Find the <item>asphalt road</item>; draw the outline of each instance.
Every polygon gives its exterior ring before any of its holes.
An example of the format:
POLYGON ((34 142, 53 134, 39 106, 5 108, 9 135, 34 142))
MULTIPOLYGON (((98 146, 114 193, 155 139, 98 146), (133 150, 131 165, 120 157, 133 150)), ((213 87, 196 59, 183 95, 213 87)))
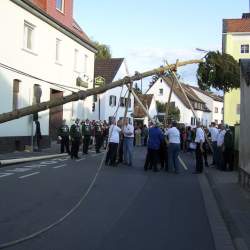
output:
MULTIPOLYGON (((160 172, 156 173, 143 171, 143 166, 145 155, 145 149, 137 148, 134 153, 135 159, 133 168, 122 166, 117 168, 103 167, 93 188, 78 209, 61 223, 38 237, 17 245, 7 248, 11 250, 121 250, 205 250, 215 250, 214 243, 206 212, 199 182, 197 176, 190 174, 193 170, 189 154, 182 157, 188 168, 187 172, 181 167, 181 173, 177 175, 160 172)), ((65 158, 12 166, 0 169, 0 244, 19 239, 34 233, 62 218, 71 208, 75 206, 85 193, 95 175, 103 154, 91 153, 76 161, 65 158)))

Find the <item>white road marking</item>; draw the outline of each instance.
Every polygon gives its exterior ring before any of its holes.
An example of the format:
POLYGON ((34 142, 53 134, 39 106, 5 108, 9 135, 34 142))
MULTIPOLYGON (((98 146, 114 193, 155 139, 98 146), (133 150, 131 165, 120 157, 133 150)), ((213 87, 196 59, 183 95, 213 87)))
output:
POLYGON ((2 178, 10 176, 14 174, 15 173, 0 173, 0 178, 2 178))
POLYGON ((10 172, 19 173, 30 171, 30 168, 21 167, 23 168, 19 167, 21 168, 16 168, 12 170, 6 170, 6 172, 10 172))
POLYGON ((52 160, 59 161, 66 161, 71 157, 66 157, 64 158, 58 158, 52 160))
POLYGON ((66 166, 68 165, 64 164, 63 165, 52 167, 55 169, 61 168, 66 166))
POLYGON ((86 158, 82 158, 77 160, 76 161, 76 162, 80 162, 81 161, 86 160, 86 158))
POLYGON ((183 160, 182 160, 180 156, 178 156, 178 158, 181 164, 186 171, 188 170, 187 166, 186 165, 183 160))
POLYGON ((49 161, 45 161, 40 163, 40 164, 47 165, 57 164, 58 162, 56 160, 53 160, 49 161))
POLYGON ((40 172, 35 172, 28 175, 25 175, 17 178, 22 179, 35 175, 40 174, 40 172))

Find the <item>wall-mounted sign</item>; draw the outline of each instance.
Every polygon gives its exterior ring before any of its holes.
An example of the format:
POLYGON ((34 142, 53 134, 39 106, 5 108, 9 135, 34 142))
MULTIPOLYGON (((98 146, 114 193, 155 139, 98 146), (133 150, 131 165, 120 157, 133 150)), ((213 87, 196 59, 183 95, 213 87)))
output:
POLYGON ((103 86, 105 83, 105 78, 104 78, 100 76, 99 76, 95 78, 95 86, 103 86))
POLYGON ((76 85, 81 87, 88 88, 88 83, 84 81, 83 81, 81 77, 77 77, 76 81, 76 85))

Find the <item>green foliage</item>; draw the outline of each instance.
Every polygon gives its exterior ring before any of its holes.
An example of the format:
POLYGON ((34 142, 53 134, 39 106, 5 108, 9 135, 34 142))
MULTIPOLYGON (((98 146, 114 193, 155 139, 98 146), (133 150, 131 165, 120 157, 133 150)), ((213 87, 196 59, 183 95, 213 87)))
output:
MULTIPOLYGON (((171 120, 180 121, 180 111, 178 107, 176 107, 170 103, 170 106, 168 112, 168 120, 171 120)), ((157 109, 158 113, 165 113, 166 111, 166 107, 167 103, 163 103, 158 101, 156 101, 157 109)))
POLYGON ((240 69, 239 64, 231 55, 223 53, 222 55, 218 50, 217 52, 208 52, 205 58, 205 62, 200 63, 198 68, 197 75, 198 83, 199 87, 203 90, 209 90, 213 88, 227 92, 234 88, 240 88, 240 69))
POLYGON ((96 59, 110 59, 112 56, 110 48, 108 45, 102 44, 96 41, 93 41, 93 43, 97 49, 98 51, 96 55, 96 59))

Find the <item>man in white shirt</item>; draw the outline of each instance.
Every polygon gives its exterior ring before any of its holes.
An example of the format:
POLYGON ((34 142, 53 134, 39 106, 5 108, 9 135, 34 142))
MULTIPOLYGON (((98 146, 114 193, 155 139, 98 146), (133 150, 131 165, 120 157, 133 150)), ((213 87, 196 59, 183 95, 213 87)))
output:
POLYGON ((166 135, 168 136, 169 145, 168 146, 168 163, 169 169, 175 170, 173 171, 178 174, 179 172, 178 156, 180 151, 180 133, 178 129, 176 128, 177 124, 176 122, 172 122, 172 127, 166 131, 166 135))
POLYGON ((217 153, 218 151, 217 155, 218 159, 217 168, 221 170, 225 169, 224 168, 224 159, 223 155, 224 149, 224 138, 226 133, 225 126, 222 124, 220 124, 219 128, 220 130, 218 134, 217 141, 217 153))
POLYGON ((215 122, 211 123, 211 127, 210 127, 209 131, 211 135, 212 146, 213 150, 213 161, 212 165, 216 165, 217 163, 217 139, 219 131, 218 130, 215 125, 217 124, 213 123, 215 122))
POLYGON ((134 140, 134 126, 130 124, 129 125, 128 118, 125 118, 124 121, 123 131, 124 137, 123 151, 124 157, 124 163, 129 166, 132 166, 132 156, 134 140))
POLYGON ((196 171, 193 173, 199 174, 203 172, 203 164, 204 166, 203 159, 203 152, 204 152, 203 148, 203 144, 205 141, 205 135, 203 129, 202 130, 200 122, 197 122, 196 135, 195 139, 196 147, 196 171))
POLYGON ((109 141, 108 147, 108 151, 106 156, 105 165, 114 166, 116 165, 116 156, 119 143, 119 134, 121 131, 121 129, 116 125, 116 121, 114 118, 112 121, 112 124, 109 129, 109 136, 108 143, 109 141))

